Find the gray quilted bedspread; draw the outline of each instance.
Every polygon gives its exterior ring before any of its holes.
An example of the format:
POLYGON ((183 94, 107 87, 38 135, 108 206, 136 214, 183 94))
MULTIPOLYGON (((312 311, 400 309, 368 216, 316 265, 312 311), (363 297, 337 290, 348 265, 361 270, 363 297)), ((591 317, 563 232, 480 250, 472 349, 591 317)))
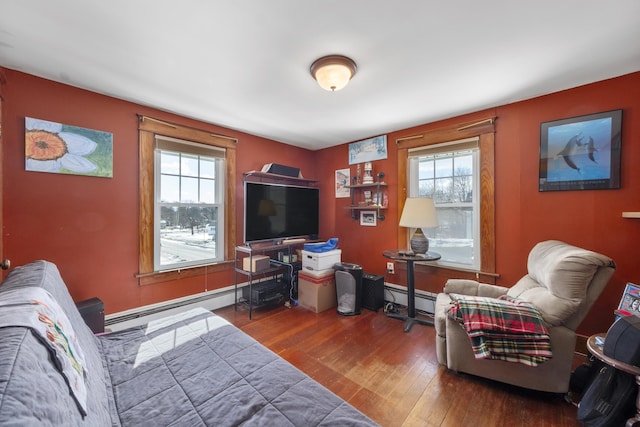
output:
POLYGON ((186 426, 369 426, 375 423, 327 389, 225 320, 204 309, 196 309, 150 322, 146 325, 95 337, 82 319, 55 265, 46 261, 37 261, 13 270, 0 285, 0 302, 7 302, 17 291, 29 296, 31 287, 41 288, 49 293, 65 313, 69 323, 63 326, 69 337, 75 335, 85 357, 84 372, 87 389, 86 416, 81 413, 65 378, 53 363, 51 351, 34 334, 30 328, 8 322, 0 323, 0 426, 186 426))
POLYGON ((122 425, 139 426, 235 426, 242 425, 283 426, 367 426, 376 424, 336 395, 223 319, 205 310, 192 310, 181 315, 175 316, 140 327, 100 337, 100 342, 111 379, 115 404, 122 425))

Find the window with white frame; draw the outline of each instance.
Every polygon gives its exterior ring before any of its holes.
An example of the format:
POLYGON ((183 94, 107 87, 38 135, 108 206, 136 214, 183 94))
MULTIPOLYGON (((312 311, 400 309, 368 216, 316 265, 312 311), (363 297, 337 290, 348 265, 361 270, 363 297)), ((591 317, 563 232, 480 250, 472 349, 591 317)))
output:
POLYGON ((164 136, 156 135, 154 157, 155 161, 154 246, 154 270, 160 271, 210 263, 224 260, 224 205, 225 149, 164 136))
POLYGON ((422 230, 429 239, 430 250, 441 254, 440 264, 469 269, 478 269, 480 265, 480 250, 479 167, 479 150, 478 137, 410 149, 408 153, 408 169, 409 197, 428 197, 434 199, 438 220, 438 227, 433 229, 422 230))

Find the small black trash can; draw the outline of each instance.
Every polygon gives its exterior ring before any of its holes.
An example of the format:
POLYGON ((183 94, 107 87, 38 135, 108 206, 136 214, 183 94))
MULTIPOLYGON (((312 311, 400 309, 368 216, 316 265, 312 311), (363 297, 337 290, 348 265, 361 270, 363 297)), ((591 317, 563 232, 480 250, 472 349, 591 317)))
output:
POLYGON ((334 265, 336 285, 337 307, 337 312, 342 315, 360 315, 362 299, 362 284, 363 270, 360 265, 342 262, 334 265))

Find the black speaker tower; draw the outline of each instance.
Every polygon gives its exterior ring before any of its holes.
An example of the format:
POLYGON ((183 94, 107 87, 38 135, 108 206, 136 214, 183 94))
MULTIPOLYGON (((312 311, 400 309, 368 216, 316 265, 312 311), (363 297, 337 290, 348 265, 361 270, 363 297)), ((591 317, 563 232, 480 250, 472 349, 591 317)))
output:
POLYGON ((376 311, 384 306, 384 277, 379 275, 370 274, 365 272, 362 278, 362 290, 363 294, 362 299, 362 306, 370 310, 376 311))

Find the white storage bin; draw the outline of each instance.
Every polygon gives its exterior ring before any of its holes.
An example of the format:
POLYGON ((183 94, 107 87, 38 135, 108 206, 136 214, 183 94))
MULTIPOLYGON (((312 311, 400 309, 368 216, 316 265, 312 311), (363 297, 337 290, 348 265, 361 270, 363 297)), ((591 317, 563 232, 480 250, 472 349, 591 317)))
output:
POLYGON ((308 251, 302 251, 302 268, 308 270, 323 270, 332 269, 335 264, 341 262, 341 249, 336 249, 330 251, 317 253, 308 251))

